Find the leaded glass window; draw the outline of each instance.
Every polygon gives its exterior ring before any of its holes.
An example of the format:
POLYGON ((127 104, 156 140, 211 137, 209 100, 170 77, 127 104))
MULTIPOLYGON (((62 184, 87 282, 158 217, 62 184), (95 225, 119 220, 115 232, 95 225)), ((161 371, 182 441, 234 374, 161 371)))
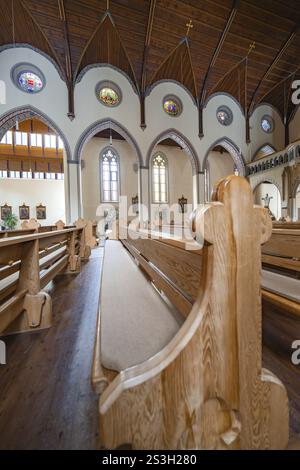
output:
POLYGON ((274 122, 271 116, 266 115, 262 118, 261 122, 261 126, 264 132, 268 133, 272 133, 274 129, 274 122))
POLYGON ((122 98, 122 94, 121 90, 115 83, 107 81, 102 81, 97 84, 95 92, 96 92, 96 96, 99 101, 106 106, 110 107, 114 107, 118 106, 121 102, 122 98))
POLYGON ((43 86, 43 82, 41 78, 36 74, 32 72, 23 72, 19 75, 18 80, 19 86, 25 91, 29 93, 36 93, 42 90, 43 86))
POLYGON ((11 71, 11 77, 14 83, 18 88, 24 92, 31 94, 38 93, 42 91, 46 84, 46 80, 44 75, 40 69, 33 64, 25 63, 19 63, 14 66, 11 71))
POLYGON ((167 114, 172 117, 176 117, 180 115, 182 111, 182 105, 181 101, 177 97, 169 95, 164 98, 163 103, 163 108, 166 113, 167 114))
POLYGON ((159 153, 153 158, 152 163, 152 181, 153 203, 168 203, 168 198, 167 196, 168 192, 168 187, 167 182, 168 178, 167 169, 168 171, 167 159, 163 154, 159 153))
POLYGON ((105 150, 102 156, 101 161, 101 171, 102 193, 102 202, 119 202, 119 160, 117 155, 113 149, 110 148, 105 150))

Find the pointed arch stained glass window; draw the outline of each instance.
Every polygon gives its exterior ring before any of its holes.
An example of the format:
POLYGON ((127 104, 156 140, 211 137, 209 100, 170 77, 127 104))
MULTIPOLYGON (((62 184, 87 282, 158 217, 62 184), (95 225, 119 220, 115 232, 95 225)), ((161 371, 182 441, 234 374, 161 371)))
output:
POLYGON ((167 172, 168 166, 166 157, 160 153, 155 156, 152 161, 152 181, 153 203, 167 203, 167 196, 168 192, 167 183, 167 172))
POLYGON ((117 154, 115 153, 113 149, 109 148, 104 151, 102 155, 101 164, 101 171, 102 193, 102 202, 119 202, 119 162, 117 154))

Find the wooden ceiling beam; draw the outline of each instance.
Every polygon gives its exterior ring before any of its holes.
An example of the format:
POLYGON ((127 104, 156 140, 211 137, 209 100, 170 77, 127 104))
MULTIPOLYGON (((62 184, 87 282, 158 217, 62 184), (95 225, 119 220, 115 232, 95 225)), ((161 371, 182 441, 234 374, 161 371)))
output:
POLYGON ((73 76, 71 54, 71 50, 70 45, 68 24, 67 20, 64 0, 58 0, 58 4, 60 17, 63 27, 64 39, 64 45, 66 65, 66 76, 68 91, 68 101, 69 107, 68 112, 68 116, 72 121, 75 117, 75 112, 74 93, 73 76))
POLYGON ((146 34, 144 46, 143 59, 141 78, 141 89, 142 93, 144 93, 146 88, 146 66, 147 60, 149 53, 151 39, 154 19, 156 4, 156 0, 151 0, 150 3, 146 34))
POLYGON ((200 102, 199 100, 200 107, 203 107, 206 95, 207 90, 206 88, 209 77, 219 55, 224 43, 229 30, 233 22, 237 12, 239 4, 239 0, 234 0, 232 9, 223 31, 216 47, 212 57, 204 79, 202 87, 200 94, 200 102))
POLYGON ((25 1, 24 0, 20 0, 20 2, 26 12, 31 19, 35 26, 39 31, 45 40, 50 50, 53 55, 53 59, 54 59, 63 75, 64 76, 66 76, 65 70, 60 61, 59 58, 56 53, 50 42, 45 34, 43 30, 38 23, 31 13, 25 1))
POLYGON ((298 23, 293 29, 291 33, 286 41, 278 52, 270 65, 259 82, 252 96, 251 101, 249 107, 249 113, 250 115, 255 105, 255 100, 261 86, 263 82, 267 79, 270 74, 282 57, 285 52, 291 44, 299 31, 300 27, 298 23))
POLYGON ((72 69, 71 52, 69 36, 68 24, 66 14, 65 5, 64 0, 58 0, 58 4, 60 17, 61 20, 63 25, 64 41, 64 48, 66 56, 66 73, 67 79, 68 81, 72 81, 72 75, 73 77, 72 69))

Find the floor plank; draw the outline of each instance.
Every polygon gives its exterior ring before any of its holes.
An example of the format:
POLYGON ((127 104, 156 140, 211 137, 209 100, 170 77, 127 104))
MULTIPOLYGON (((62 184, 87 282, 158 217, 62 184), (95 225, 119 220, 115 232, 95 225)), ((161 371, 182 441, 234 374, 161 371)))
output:
POLYGON ((47 287, 53 301, 54 323, 51 329, 40 332, 6 337, 7 351, 7 366, 0 366, 0 449, 96 449, 98 440, 97 399, 91 388, 91 371, 100 283, 100 271, 103 253, 101 249, 94 250, 89 263, 83 264, 81 273, 77 276, 60 276, 47 287))

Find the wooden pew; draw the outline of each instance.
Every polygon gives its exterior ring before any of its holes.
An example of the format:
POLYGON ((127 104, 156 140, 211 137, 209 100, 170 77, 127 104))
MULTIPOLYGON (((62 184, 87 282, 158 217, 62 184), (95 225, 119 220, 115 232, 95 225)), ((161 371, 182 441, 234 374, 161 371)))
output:
POLYGON ((289 313, 293 315, 300 316, 300 229, 273 229, 271 238, 262 248, 263 276, 262 280, 263 290, 263 299, 279 308, 282 313, 289 313))
POLYGON ((3 238, 0 242, 0 335, 51 327, 51 298, 42 289, 59 274, 66 273, 75 274, 80 272, 80 263, 85 254, 85 238, 84 229, 78 228, 42 233, 27 234, 22 236, 3 238))
MULTIPOLYGON (((272 227, 270 218, 262 208, 253 207, 251 188, 246 180, 232 175, 218 185, 215 195, 215 201, 198 209, 194 216, 194 228, 199 246, 193 256, 200 280, 199 285, 190 290, 185 278, 186 261, 188 257, 179 241, 171 242, 160 239, 152 242, 148 237, 141 241, 127 239, 124 243, 153 281, 159 284, 158 275, 166 284, 160 284, 166 295, 175 296, 167 289, 170 285, 184 297, 189 296, 192 304, 195 288, 198 294, 190 312, 188 303, 181 309, 186 319, 175 335, 162 350, 142 362, 136 356, 136 365, 116 372, 103 367, 101 343, 102 324, 107 314, 111 317, 119 312, 102 310, 103 305, 109 306, 110 298, 116 304, 120 290, 127 288, 116 283, 117 275, 113 275, 111 287, 105 271, 107 266, 119 269, 118 256, 110 258, 105 248, 102 285, 107 287, 101 292, 93 369, 93 384, 100 394, 99 405, 100 432, 104 446, 111 449, 126 443, 137 449, 279 449, 287 447, 289 425, 287 396, 284 386, 272 373, 261 367, 261 304, 260 293, 261 245, 270 237, 272 227), (171 274, 175 265, 176 275, 171 274)), ((143 316, 142 293, 137 292, 135 297, 120 299, 119 311, 124 315, 126 308, 140 307, 139 314, 143 316)), ((128 346, 134 348, 141 338, 128 337, 128 346)), ((115 330, 115 339, 123 332, 115 330)))

